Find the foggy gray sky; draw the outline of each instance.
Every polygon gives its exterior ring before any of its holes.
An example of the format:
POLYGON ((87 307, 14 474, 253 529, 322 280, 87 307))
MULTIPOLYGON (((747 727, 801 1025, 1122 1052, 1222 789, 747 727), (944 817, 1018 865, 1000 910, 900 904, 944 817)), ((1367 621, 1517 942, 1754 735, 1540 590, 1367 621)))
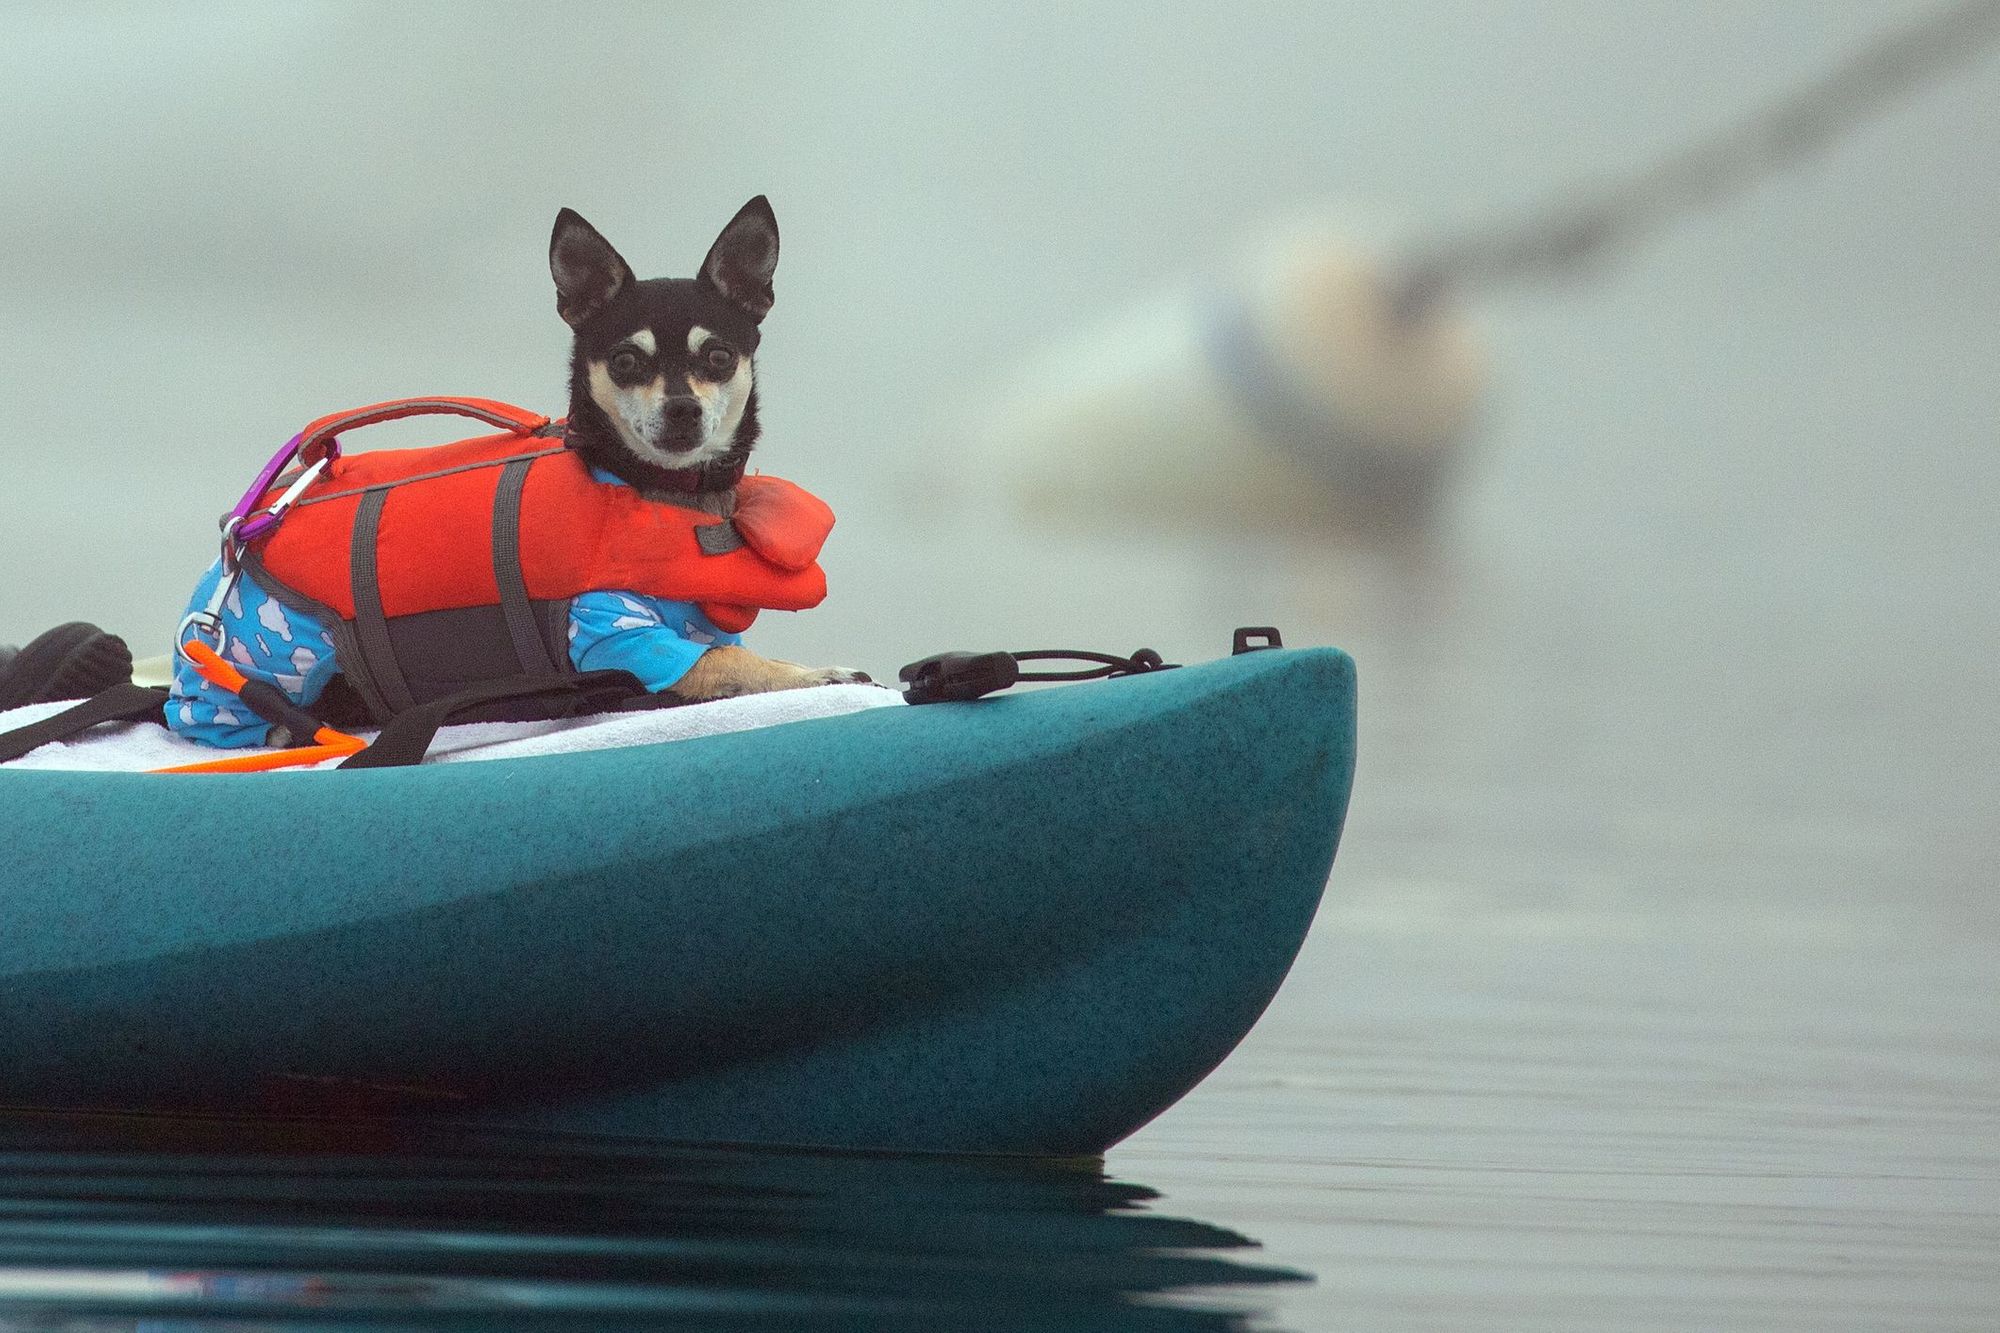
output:
MULTIPOLYGON (((5 445, 6 557, 20 577, 0 597, 0 638, 80 615, 140 635, 162 633, 209 550, 211 523, 263 456, 301 422, 333 408, 418 392, 488 393, 559 412, 565 331, 554 316, 543 254, 555 209, 578 207, 646 274, 689 272, 719 224, 753 192, 773 198, 786 243, 764 360, 768 466, 844 498, 846 559, 864 563, 883 473, 951 453, 966 415, 1044 340, 1144 294, 1167 274, 1218 260, 1272 215, 1323 208, 1377 238, 1508 212, 1561 183, 1624 169, 1813 72, 1911 4, 1771 2, 1489 3, 1422 5, 958 6, 540 7, 299 4, 10 8, 0 18, 0 350, 0 415, 25 424, 5 445)), ((1871 334, 1917 322, 1950 345, 1991 340, 2000 294, 1995 246, 2000 73, 1991 62, 1893 110, 1809 168, 1669 232, 1581 289, 1484 303, 1496 323, 1500 408, 1460 497, 1475 516, 1550 480, 1565 443, 1631 427, 1626 410, 1663 371, 1653 340, 1739 342, 1771 415, 1738 425, 1769 458, 1800 457, 1785 405, 1811 410, 1830 371, 1802 348, 1831 331, 1847 382, 1870 372, 1871 334), (1630 338, 1629 356, 1594 366, 1561 358, 1630 338), (1538 374, 1562 399, 1524 399, 1538 374)), ((1960 422, 1975 402, 1971 349, 1957 366, 1885 365, 1895 401, 1960 422)))

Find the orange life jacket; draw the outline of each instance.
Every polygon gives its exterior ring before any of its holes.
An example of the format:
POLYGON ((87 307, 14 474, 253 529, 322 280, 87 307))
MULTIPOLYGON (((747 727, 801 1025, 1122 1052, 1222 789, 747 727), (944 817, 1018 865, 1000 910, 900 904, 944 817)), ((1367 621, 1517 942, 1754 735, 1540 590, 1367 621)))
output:
POLYGON ((740 479, 734 516, 725 520, 673 503, 648 500, 632 487, 595 480, 583 458, 563 446, 557 421, 537 432, 490 435, 437 447, 378 451, 337 457, 269 534, 251 542, 243 558, 246 571, 272 594, 331 623, 342 671, 378 719, 489 678, 568 673, 568 599, 588 591, 617 590, 697 603, 716 626, 733 633, 748 628, 761 609, 805 610, 823 601, 827 585, 816 558, 835 520, 827 504, 790 482, 758 474, 740 479))

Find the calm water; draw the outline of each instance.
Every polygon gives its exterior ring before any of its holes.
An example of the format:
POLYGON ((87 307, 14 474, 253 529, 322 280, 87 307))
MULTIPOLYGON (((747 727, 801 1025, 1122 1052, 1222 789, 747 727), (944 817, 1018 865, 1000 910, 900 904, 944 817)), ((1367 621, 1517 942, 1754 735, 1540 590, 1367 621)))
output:
POLYGON ((0 1328, 70 1331, 359 1327, 652 1328, 1003 1328, 1189 1330, 1241 1327, 1238 1289, 1301 1282, 1304 1274, 1260 1261, 1252 1242, 1228 1229, 1159 1211, 1155 1190, 1108 1176, 1097 1164, 764 1153, 430 1135, 372 1142, 298 1126, 254 1132, 190 1125, 57 1122, 0 1120, 0 1328))

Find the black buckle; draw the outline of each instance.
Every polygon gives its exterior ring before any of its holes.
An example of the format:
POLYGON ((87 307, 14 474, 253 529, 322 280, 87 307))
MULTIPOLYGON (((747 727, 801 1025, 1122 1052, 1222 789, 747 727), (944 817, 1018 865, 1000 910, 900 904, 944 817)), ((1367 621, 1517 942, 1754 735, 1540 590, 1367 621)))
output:
POLYGON ((1012 686, 1020 679, 1020 667, 1013 655, 998 651, 985 653, 949 652, 934 655, 906 665, 899 671, 899 678, 907 684, 906 703, 917 704, 952 701, 969 701, 1012 686))

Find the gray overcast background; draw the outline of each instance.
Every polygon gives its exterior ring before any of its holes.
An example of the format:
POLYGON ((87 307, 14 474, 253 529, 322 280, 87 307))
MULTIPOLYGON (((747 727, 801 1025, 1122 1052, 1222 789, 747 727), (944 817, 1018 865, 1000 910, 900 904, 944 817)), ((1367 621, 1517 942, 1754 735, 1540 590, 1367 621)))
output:
MULTIPOLYGON (((647 274, 688 272, 721 222, 753 192, 773 198, 786 246, 763 362, 769 427, 763 465, 825 489, 843 516, 830 606, 775 630, 781 646, 853 658, 886 630, 840 590, 888 587, 965 612, 958 623, 910 628, 916 650, 979 630, 979 597, 889 550, 907 515, 883 502, 914 467, 946 465, 987 394, 1048 338, 1144 295, 1164 276, 1224 257, 1269 216, 1324 207, 1374 236, 1506 213, 1564 182, 1624 168, 1817 69, 1909 3, 1500 3, 1408 5, 934 6, 531 7, 399 5, 11 6, 0 21, 0 418, 5 420, 0 638, 20 638, 64 617, 90 617, 157 648, 209 548, 212 520, 271 448, 317 413, 387 397, 440 391, 492 395, 559 412, 566 332, 554 316, 543 254, 556 208, 581 209, 647 274)), ((1669 379, 1690 340, 1730 347, 1755 385, 1756 417, 1698 423, 1732 438, 1733 466, 1782 490, 1787 469, 1849 426, 1826 408, 1828 393, 1868 399, 1874 460, 1890 472, 1926 468, 1922 421, 1991 365, 2000 273, 1994 238, 2000 76, 1990 64, 1897 108, 1812 167, 1662 237, 1584 289, 1485 305, 1499 360, 1495 411, 1457 496, 1474 538, 1521 539, 1552 523, 1631 529, 1605 497, 1658 506, 1657 479, 1608 469, 1603 439, 1649 429, 1634 405, 1659 397, 1696 409, 1710 389, 1669 379), (1896 338, 1918 324, 1943 352, 1916 357, 1896 338)), ((1875 503, 1879 478, 1791 495, 1799 505, 1875 503)), ((1056 619, 1044 639, 1087 631, 1056 619)))

